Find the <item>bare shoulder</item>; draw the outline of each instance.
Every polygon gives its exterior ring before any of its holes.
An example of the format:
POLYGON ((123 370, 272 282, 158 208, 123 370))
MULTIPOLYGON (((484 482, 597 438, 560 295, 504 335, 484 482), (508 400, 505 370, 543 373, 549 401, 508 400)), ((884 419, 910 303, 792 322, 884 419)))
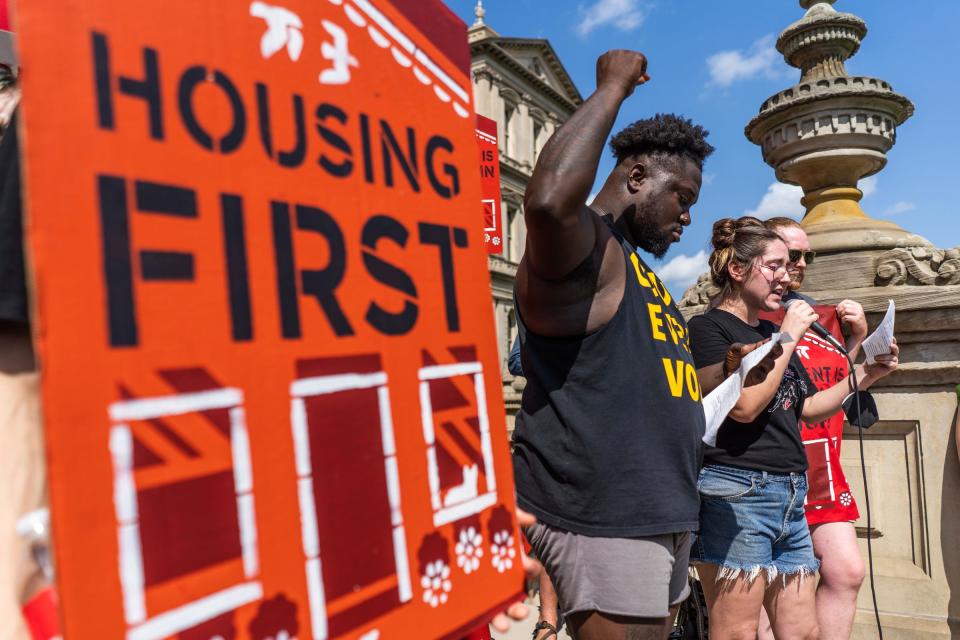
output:
POLYGON ((596 239, 593 248, 583 261, 561 279, 548 279, 540 277, 522 260, 517 273, 516 290, 520 313, 527 327, 536 334, 547 336, 579 336, 596 331, 612 319, 622 300, 625 283, 625 268, 623 254, 618 240, 599 216, 591 213, 596 239))

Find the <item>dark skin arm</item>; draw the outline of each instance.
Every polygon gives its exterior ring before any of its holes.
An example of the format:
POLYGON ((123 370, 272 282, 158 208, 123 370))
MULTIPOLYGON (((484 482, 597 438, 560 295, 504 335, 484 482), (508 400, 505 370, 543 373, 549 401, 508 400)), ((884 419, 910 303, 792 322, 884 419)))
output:
MULTIPOLYGON (((542 336, 579 336, 598 330, 608 323, 620 305, 626 284, 626 272, 619 243, 595 211, 584 203, 594 182, 601 154, 623 101, 640 85, 648 81, 646 58, 639 52, 616 50, 605 53, 597 61, 597 89, 545 145, 525 194, 524 208, 527 231, 526 249, 518 269, 516 287, 519 310, 528 328, 542 336)), ((638 189, 649 178, 643 166, 637 162, 618 178, 630 181, 631 190, 638 189)), ((696 198, 700 183, 698 178, 687 203, 685 224, 689 224, 689 207, 696 198)), ((617 215, 622 212, 612 210, 605 213, 617 215)))
MULTIPOLYGON (((749 344, 735 343, 730 346, 724 361, 697 370, 698 380, 704 395, 711 392, 740 367, 741 362, 744 356, 770 340, 766 339, 758 342, 749 344)), ((762 383, 773 368, 777 359, 783 354, 783 347, 778 343, 748 374, 744 383, 745 388, 762 383)))
POLYGON ((582 335, 605 325, 612 317, 623 295, 625 273, 617 241, 585 202, 594 181, 601 154, 622 103, 638 85, 647 81, 645 56, 637 52, 618 50, 605 53, 597 62, 597 90, 550 139, 541 153, 525 195, 524 207, 527 232, 526 250, 517 275, 517 290, 522 314, 528 326, 541 335, 582 335))

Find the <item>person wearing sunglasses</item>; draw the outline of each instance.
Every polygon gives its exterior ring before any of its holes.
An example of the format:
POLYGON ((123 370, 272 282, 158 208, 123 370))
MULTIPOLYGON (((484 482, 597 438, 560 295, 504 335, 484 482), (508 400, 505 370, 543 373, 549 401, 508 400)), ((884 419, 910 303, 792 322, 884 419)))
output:
MULTIPOLYGON (((859 551, 854 523, 859 517, 858 508, 839 462, 844 415, 839 412, 825 420, 815 423, 801 422, 801 435, 805 445, 809 467, 807 472, 808 494, 805 504, 806 519, 810 528, 814 554, 820 562, 820 578, 816 593, 816 608, 821 640, 850 638, 856 610, 856 599, 865 574, 865 567, 859 551)), ((816 257, 805 231, 797 221, 786 217, 776 217, 765 221, 764 225, 782 237, 788 250, 789 289, 812 306, 816 302, 797 292, 803 283, 806 269, 816 257)), ((827 379, 845 376, 848 365, 845 357, 809 331, 800 339, 802 363, 818 385, 825 386, 827 379)), ((858 302, 847 299, 836 305, 837 318, 847 330, 845 346, 854 361, 868 329, 863 308, 858 302)), ((761 611, 758 635, 759 640, 774 640, 766 611, 761 611)))
MULTIPOLYGON (((720 427, 715 445, 706 447, 697 486, 701 498, 699 532, 690 557, 696 563, 708 603, 711 638, 755 638, 761 609, 766 606, 776 638, 815 638, 819 634, 815 606, 816 573, 818 568, 803 507, 807 491, 807 459, 800 434, 800 419, 815 423, 836 413, 848 392, 849 376, 819 392, 796 355, 798 340, 819 317, 808 303, 799 299, 788 307, 780 327, 760 317, 761 312, 777 311, 791 281, 788 247, 782 238, 756 218, 722 219, 714 223, 709 264, 712 283, 719 290, 707 312, 689 320, 691 349, 704 395, 710 392, 730 344, 763 341, 777 331, 787 334, 781 353, 763 383, 744 388, 738 401, 720 427)), ((878 357, 874 365, 859 365, 854 372, 863 390, 896 368, 898 349, 894 343, 891 353, 878 357)))

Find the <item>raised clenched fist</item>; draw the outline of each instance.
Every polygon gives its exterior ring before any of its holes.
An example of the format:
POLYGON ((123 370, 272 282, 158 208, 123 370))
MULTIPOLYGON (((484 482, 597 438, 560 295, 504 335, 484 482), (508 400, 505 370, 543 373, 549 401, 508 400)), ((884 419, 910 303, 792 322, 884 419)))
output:
POLYGON ((868 332, 868 328, 864 310, 861 304, 853 300, 845 299, 836 305, 836 311, 841 323, 845 326, 849 327, 851 335, 861 341, 865 338, 868 332))
POLYGON ((630 95, 636 87, 646 82, 650 79, 646 72, 647 60, 643 54, 635 51, 625 50, 612 50, 603 54, 597 61, 597 89, 603 89, 610 88, 618 90, 624 98, 630 95))

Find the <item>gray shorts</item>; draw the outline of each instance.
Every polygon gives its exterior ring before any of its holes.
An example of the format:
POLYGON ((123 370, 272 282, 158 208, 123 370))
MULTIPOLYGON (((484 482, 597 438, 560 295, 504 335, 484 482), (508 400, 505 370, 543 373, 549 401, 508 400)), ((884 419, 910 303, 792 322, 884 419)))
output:
POLYGON ((669 607, 682 602, 689 595, 688 568, 692 534, 688 532, 633 538, 604 538, 579 535, 538 522, 526 531, 535 554, 545 567, 558 594, 560 612, 563 617, 582 611, 599 611, 607 614, 643 618, 666 618, 669 614, 669 607))

